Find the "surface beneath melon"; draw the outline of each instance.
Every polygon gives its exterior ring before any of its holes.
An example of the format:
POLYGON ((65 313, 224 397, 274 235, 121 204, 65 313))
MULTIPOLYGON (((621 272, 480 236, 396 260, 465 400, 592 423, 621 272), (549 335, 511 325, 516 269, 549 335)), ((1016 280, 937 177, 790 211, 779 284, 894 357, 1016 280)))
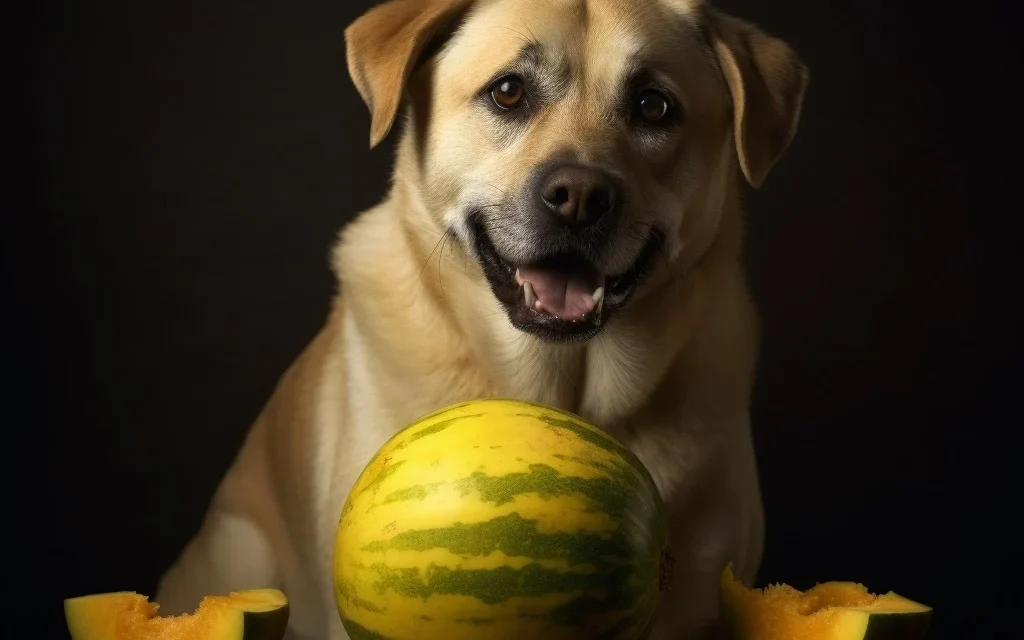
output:
POLYGON ((831 582, 820 584, 803 593, 787 585, 772 585, 762 590, 748 589, 736 580, 729 566, 723 573, 721 584, 723 616, 732 638, 739 640, 923 640, 927 635, 932 613, 931 608, 893 593, 878 596, 870 593, 863 585, 847 582, 831 582))
POLYGON ((120 592, 90 595, 65 600, 65 615, 72 640, 282 640, 287 625, 289 610, 288 601, 282 592, 271 589, 238 592, 206 597, 194 613, 177 616, 158 616, 159 607, 145 596, 134 592, 120 592))

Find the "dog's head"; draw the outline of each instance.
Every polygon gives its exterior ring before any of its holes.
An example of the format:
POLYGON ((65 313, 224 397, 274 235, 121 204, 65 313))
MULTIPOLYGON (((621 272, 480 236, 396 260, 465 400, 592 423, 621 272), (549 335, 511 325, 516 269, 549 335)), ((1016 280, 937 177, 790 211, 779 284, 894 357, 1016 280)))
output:
POLYGON ((393 0, 366 13, 346 30, 349 70, 372 115, 371 146, 381 141, 391 128, 403 102, 409 103, 408 156, 423 207, 439 231, 456 235, 473 274, 485 280, 515 327, 551 340, 581 340, 596 335, 658 268, 669 268, 701 229, 715 229, 728 191, 736 189, 739 174, 758 187, 794 136, 807 81, 806 67, 785 43, 695 0, 393 0))

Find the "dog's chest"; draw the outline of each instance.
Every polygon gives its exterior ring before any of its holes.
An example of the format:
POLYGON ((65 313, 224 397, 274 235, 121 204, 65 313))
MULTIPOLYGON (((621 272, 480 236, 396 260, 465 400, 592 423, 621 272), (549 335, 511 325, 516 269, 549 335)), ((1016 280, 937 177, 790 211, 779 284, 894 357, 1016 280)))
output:
POLYGON ((502 395, 540 403, 576 413, 603 427, 618 425, 642 408, 648 401, 664 372, 663 364, 657 356, 647 353, 643 341, 632 339, 626 332, 610 330, 585 345, 557 345, 513 335, 503 340, 495 340, 489 370, 496 376, 495 385, 502 395))
POLYGON ((591 343, 586 350, 538 350, 521 354, 519 362, 524 366, 514 370, 501 382, 503 395, 540 403, 576 413, 615 436, 636 454, 649 470, 664 498, 670 500, 681 495, 705 462, 704 455, 709 446, 703 426, 695 419, 687 419, 684 406, 653 410, 650 399, 664 376, 663 369, 642 353, 638 344, 620 339, 608 339, 591 343))

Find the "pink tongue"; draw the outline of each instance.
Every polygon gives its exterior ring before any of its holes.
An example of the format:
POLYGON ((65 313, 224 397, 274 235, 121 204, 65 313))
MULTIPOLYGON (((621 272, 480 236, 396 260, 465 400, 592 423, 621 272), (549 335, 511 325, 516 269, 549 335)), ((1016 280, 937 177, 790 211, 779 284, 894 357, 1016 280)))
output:
POLYGON ((536 308, 538 312, 548 313, 562 319, 573 320, 581 319, 595 308, 591 287, 580 274, 541 268, 521 268, 520 273, 521 279, 532 284, 538 300, 536 308))

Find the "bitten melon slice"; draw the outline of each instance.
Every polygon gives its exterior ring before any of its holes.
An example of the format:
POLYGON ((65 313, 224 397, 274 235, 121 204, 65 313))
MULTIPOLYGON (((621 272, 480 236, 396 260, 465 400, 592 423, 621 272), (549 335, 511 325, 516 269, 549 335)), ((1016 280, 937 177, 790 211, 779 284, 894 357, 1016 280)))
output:
POLYGON ((287 627, 289 611, 288 601, 282 592, 273 589, 234 592, 227 596, 219 595, 207 596, 193 614, 162 617, 157 614, 159 605, 150 602, 146 596, 131 592, 120 592, 92 595, 68 599, 64 603, 65 615, 72 640, 281 640, 287 627))
POLYGON ((734 640, 922 640, 926 637, 932 614, 931 608, 893 593, 877 596, 869 593, 863 585, 846 582, 829 582, 820 584, 803 593, 787 585, 773 585, 762 590, 748 589, 735 579, 730 565, 723 573, 721 580, 723 618, 734 640))

